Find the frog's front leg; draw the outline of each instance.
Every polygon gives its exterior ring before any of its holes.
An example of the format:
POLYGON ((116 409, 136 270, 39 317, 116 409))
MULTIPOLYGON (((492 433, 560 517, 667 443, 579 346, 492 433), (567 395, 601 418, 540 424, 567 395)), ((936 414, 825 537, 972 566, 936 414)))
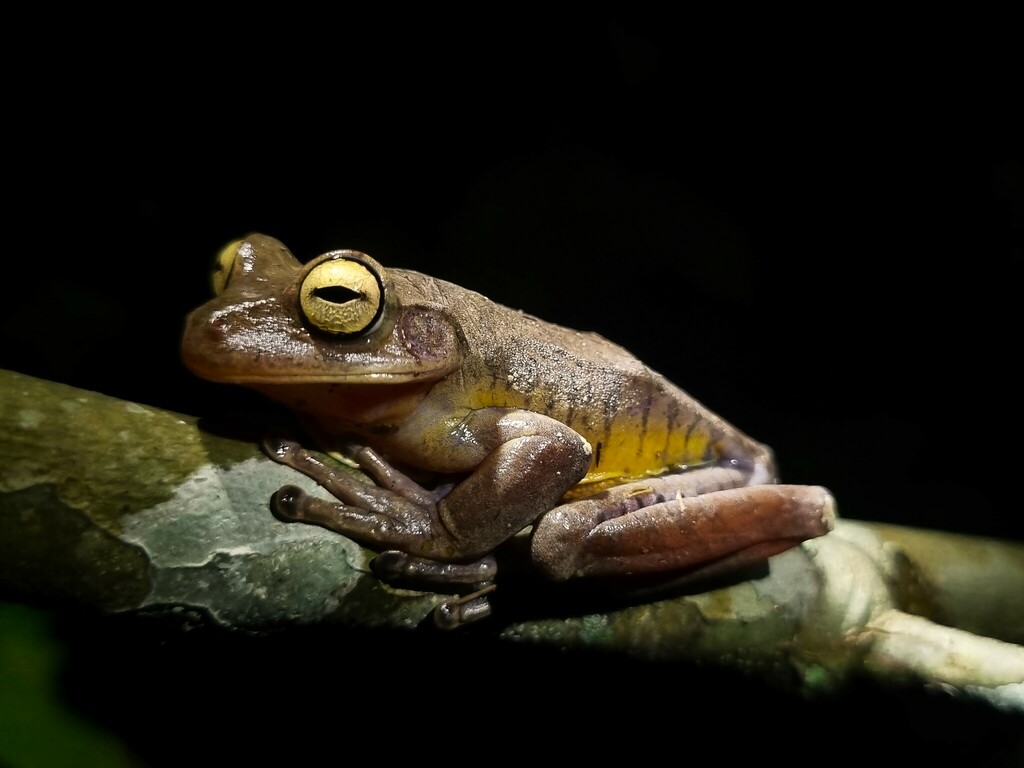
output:
POLYGON ((439 619, 451 625, 482 617, 488 610, 485 594, 494 578, 496 566, 489 553, 554 506, 586 473, 590 459, 590 444, 565 425, 537 413, 501 408, 487 408, 470 412, 445 435, 434 435, 447 469, 464 469, 469 472, 459 484, 428 491, 406 477, 369 447, 353 446, 348 454, 376 484, 362 482, 291 441, 271 439, 264 446, 270 457, 313 478, 337 498, 338 503, 312 497, 291 485, 276 492, 271 507, 279 519, 312 523, 334 530, 375 549, 388 550, 372 562, 373 570, 390 583, 414 580, 445 584, 469 584, 480 591, 462 601, 443 606, 439 619))
POLYGON ((836 514, 833 496, 820 486, 778 485, 747 485, 753 472, 739 463, 726 462, 722 464, 615 487, 605 492, 556 507, 536 523, 531 543, 532 556, 539 568, 551 579, 560 580, 581 576, 642 575, 680 573, 686 578, 698 578, 726 573, 760 561, 832 529, 836 514))

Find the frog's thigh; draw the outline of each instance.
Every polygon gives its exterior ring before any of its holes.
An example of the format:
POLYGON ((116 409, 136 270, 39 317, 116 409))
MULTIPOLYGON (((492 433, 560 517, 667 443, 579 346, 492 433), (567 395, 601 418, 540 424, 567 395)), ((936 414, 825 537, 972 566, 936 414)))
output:
POLYGON ((591 450, 586 440, 562 423, 537 413, 499 408, 488 408, 472 413, 463 424, 467 433, 473 435, 473 443, 492 448, 471 473, 438 503, 438 516, 445 530, 457 544, 459 554, 464 557, 481 556, 517 533, 559 502, 566 492, 584 476, 589 466, 591 450))
MULTIPOLYGON (((689 497, 679 496, 631 511, 629 493, 580 500, 557 507, 536 523, 532 541, 533 558, 550 579, 563 580, 574 576, 665 573, 715 563, 715 570, 726 570, 758 561, 830 530, 835 516, 834 503, 827 489, 815 486, 765 485, 718 490, 689 497)), ((635 483, 636 488, 642 491, 645 484, 635 483)))

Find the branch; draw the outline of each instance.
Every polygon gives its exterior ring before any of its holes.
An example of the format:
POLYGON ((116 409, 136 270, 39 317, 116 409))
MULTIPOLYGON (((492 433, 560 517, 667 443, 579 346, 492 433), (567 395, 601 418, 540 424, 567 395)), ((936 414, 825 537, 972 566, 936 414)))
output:
MULTIPOLYGON (((282 524, 271 515, 266 504, 275 489, 290 482, 323 497, 325 492, 306 478, 265 458, 251 441, 216 435, 196 419, 0 370, 0 425, 7 437, 0 486, 0 591, 19 600, 69 603, 108 613, 182 612, 222 627, 250 631, 315 624, 412 629, 424 623, 444 596, 393 588, 379 582, 368 569, 371 553, 340 535, 312 526, 282 524)), ((647 660, 681 660, 737 667, 788 680, 795 670, 805 691, 834 691, 859 674, 939 687, 1005 710, 1024 710, 1024 544, 845 520, 831 534, 772 558, 767 574, 697 594, 679 594, 638 604, 614 603, 574 586, 558 587, 526 579, 498 588, 490 625, 502 642, 551 644, 565 648, 601 649, 647 660)))

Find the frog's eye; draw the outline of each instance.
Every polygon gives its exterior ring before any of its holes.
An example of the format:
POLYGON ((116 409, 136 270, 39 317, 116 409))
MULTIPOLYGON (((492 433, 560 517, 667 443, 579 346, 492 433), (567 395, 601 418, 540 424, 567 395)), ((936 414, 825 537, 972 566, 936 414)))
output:
POLYGON ((303 281, 300 290, 300 302, 302 310, 307 320, 320 330, 335 334, 357 334, 372 326, 381 313, 383 302, 383 288, 380 276, 366 264, 350 258, 340 257, 322 262, 310 270, 303 281))
POLYGON ((244 241, 240 239, 232 242, 225 246, 217 255, 211 277, 212 286, 215 295, 219 295, 223 292, 231 277, 236 260, 236 255, 240 246, 244 241))

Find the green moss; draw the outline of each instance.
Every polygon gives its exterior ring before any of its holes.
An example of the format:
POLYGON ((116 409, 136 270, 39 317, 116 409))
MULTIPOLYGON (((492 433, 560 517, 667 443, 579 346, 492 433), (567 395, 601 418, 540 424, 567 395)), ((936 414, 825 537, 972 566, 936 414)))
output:
POLYGON ((149 590, 148 561, 141 549, 117 538, 98 526, 79 510, 62 503, 53 484, 43 484, 8 493, 0 493, 0 583, 14 595, 23 598, 92 606, 111 611, 130 609, 139 606, 149 590))
MULTIPOLYGON (((10 492, 41 484, 50 484, 67 507, 79 510, 98 524, 116 531, 120 520, 127 514, 150 507, 169 498, 184 478, 208 460, 207 448, 196 429, 194 419, 11 372, 0 370, 0 422, 13 427, 5 437, 0 493, 10 492)), ((221 446, 227 456, 240 452, 237 447, 229 451, 221 446)))

